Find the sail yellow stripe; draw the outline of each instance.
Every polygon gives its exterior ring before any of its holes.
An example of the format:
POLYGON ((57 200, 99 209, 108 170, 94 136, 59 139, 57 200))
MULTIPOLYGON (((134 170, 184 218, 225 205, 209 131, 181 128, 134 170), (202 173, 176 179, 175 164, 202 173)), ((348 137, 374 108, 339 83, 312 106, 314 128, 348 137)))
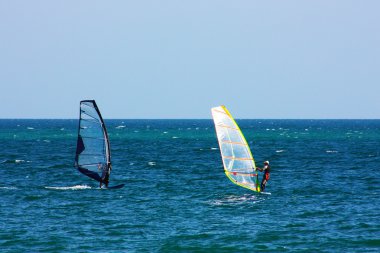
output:
POLYGON ((238 128, 234 128, 229 126, 223 125, 216 125, 219 127, 232 129, 238 131, 240 130, 238 128))
POLYGON ((245 143, 237 142, 225 141, 221 141, 222 143, 233 144, 239 145, 243 145, 247 146, 247 144, 245 143))
POLYGON ((216 112, 226 114, 229 116, 231 115, 223 111, 220 111, 216 109, 213 110, 216 112))
POLYGON ((222 154, 222 158, 224 159, 237 160, 254 160, 251 158, 242 158, 238 157, 224 156, 222 154))
POLYGON ((227 171, 227 173, 234 175, 236 175, 249 176, 254 177, 258 175, 256 174, 248 173, 234 172, 227 171))

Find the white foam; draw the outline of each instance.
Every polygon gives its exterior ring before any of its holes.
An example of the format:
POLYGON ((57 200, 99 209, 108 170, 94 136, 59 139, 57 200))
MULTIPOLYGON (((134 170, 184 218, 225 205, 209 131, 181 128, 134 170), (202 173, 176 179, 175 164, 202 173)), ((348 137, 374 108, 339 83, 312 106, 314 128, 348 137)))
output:
POLYGON ((91 189, 91 187, 86 185, 76 185, 74 186, 55 187, 45 187, 46 189, 63 190, 76 190, 91 189))
POLYGON ((338 153, 338 151, 332 150, 326 150, 326 153, 338 153))
POLYGON ((0 189, 4 189, 13 190, 18 188, 15 187, 0 187, 0 189))
POLYGON ((174 136, 171 138, 176 139, 180 137, 174 136))
POLYGON ((219 148, 216 148, 212 147, 211 150, 217 150, 219 148))
POLYGON ((247 203, 257 203, 263 201, 263 199, 261 199, 254 195, 250 195, 246 194, 242 196, 229 196, 222 199, 220 199, 214 200, 210 202, 213 205, 218 205, 216 206, 225 205, 237 205, 247 203))
POLYGON ((276 150, 276 153, 281 153, 285 151, 286 150, 276 150))
POLYGON ((120 125, 114 128, 118 129, 121 129, 127 127, 124 125, 120 125))
POLYGON ((28 130, 33 130, 35 128, 31 127, 27 127, 28 130))
POLYGON ((16 163, 26 162, 24 161, 26 160, 20 160, 16 159, 15 162, 16 163))
POLYGON ((148 165, 153 166, 157 165, 156 164, 156 162, 148 162, 148 165))

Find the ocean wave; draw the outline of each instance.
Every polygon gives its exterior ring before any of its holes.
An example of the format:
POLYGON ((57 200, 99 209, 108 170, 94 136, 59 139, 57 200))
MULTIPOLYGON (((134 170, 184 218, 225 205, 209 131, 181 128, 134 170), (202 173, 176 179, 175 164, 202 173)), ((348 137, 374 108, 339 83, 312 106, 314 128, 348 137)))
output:
POLYGON ((243 204, 248 202, 254 204, 266 200, 255 195, 252 195, 246 194, 242 196, 231 195, 226 197, 225 198, 213 200, 209 202, 212 205, 218 206, 229 205, 238 205, 243 204))
POLYGON ((148 162, 148 165, 153 166, 157 165, 156 164, 156 162, 148 162))
POLYGON ((338 153, 338 151, 332 150, 326 150, 326 153, 338 153))
POLYGON ((218 150, 218 148, 210 147, 212 148, 207 149, 209 148, 202 148, 198 149, 201 151, 206 150, 218 150))
POLYGON ((55 164, 48 167, 51 169, 61 169, 69 167, 67 164, 55 164))
POLYGON ((47 186, 45 187, 46 189, 61 190, 76 190, 91 189, 91 187, 86 185, 77 185, 73 186, 68 186, 60 187, 56 187, 50 186, 52 187, 47 186))
POLYGON ((11 187, 13 186, 9 187, 0 187, 0 189, 4 189, 13 190, 17 189, 17 187, 11 187))
POLYGON ((285 152, 285 150, 276 150, 276 153, 280 153, 285 152))
POLYGON ((6 163, 20 163, 29 162, 31 161, 27 161, 20 159, 17 159, 13 160, 4 160, 0 162, 1 164, 6 163))
POLYGON ((121 129, 127 127, 124 125, 120 125, 115 127, 117 129, 121 129))

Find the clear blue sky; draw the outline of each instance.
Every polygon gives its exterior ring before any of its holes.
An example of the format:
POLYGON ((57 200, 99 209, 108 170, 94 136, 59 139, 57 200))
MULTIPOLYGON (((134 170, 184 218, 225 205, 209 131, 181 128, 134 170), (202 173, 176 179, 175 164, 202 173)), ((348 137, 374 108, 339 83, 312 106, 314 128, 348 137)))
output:
POLYGON ((0 1, 0 118, 76 118, 78 114, 79 100, 95 98, 105 118, 210 118, 210 107, 225 104, 236 118, 380 118, 380 1, 319 0, 311 1, 209 1, 205 0, 177 1, 37 1, 0 1))

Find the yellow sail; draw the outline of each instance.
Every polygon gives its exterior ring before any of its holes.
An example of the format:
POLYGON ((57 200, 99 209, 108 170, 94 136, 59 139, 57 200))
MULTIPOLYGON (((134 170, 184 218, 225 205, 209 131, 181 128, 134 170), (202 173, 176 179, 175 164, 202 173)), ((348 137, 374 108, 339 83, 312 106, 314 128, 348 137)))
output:
POLYGON ((217 135, 225 173, 232 182, 242 187, 255 191, 260 192, 260 187, 258 183, 258 177, 254 160, 250 149, 239 127, 225 106, 219 106, 211 109, 217 135))

